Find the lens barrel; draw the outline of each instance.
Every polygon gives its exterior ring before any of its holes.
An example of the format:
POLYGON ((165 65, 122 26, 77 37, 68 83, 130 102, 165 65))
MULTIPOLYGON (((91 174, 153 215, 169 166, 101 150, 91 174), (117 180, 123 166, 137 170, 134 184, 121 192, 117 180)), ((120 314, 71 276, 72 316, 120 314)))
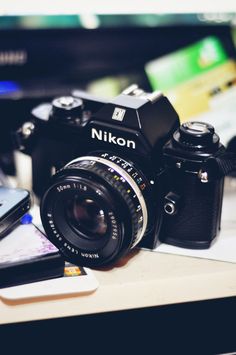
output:
POLYGON ((41 204, 41 217, 44 228, 50 241, 57 246, 66 259, 79 265, 93 267, 111 264, 140 242, 144 235, 147 227, 148 219, 147 197, 150 186, 146 178, 130 163, 117 156, 106 153, 100 153, 95 155, 80 157, 70 162, 53 177, 53 183, 44 195, 41 204))

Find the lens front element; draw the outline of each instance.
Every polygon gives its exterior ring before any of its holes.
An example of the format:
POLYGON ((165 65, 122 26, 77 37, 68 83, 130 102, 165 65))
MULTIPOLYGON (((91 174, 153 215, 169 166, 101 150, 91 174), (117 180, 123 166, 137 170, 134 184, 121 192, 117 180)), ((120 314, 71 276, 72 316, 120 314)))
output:
POLYGON ((87 198, 81 198, 80 194, 75 194, 74 198, 68 200, 66 208, 66 215, 68 219, 68 223, 86 237, 91 238, 100 238, 106 233, 108 226, 105 215, 105 213, 99 204, 95 201, 91 199, 87 198))

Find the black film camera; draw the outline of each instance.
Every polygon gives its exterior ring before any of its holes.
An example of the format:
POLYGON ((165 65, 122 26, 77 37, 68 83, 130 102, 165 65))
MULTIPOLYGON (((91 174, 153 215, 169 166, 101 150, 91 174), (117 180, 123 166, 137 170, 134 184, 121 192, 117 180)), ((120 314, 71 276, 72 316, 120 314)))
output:
POLYGON ((192 248, 208 248, 218 232, 220 225, 224 178, 210 173, 204 168, 206 161, 216 160, 225 150, 212 126, 205 123, 191 122, 179 126, 178 115, 166 97, 159 92, 146 93, 134 85, 109 102, 95 98, 84 92, 74 92, 72 96, 56 98, 53 102, 40 105, 33 110, 31 120, 25 123, 17 133, 18 145, 32 156, 34 190, 39 195, 43 195, 41 202, 41 218, 48 237, 60 250, 67 259, 78 264, 93 267, 112 263, 137 245, 152 249, 156 247, 159 240, 175 245, 192 248), (52 171, 58 172, 51 178, 52 171))

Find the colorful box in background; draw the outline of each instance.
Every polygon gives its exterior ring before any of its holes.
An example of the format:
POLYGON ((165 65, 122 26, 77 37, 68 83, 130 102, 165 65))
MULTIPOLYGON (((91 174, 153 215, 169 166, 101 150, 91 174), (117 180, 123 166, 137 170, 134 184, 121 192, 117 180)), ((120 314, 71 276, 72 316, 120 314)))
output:
POLYGON ((220 135, 223 143, 227 144, 232 137, 236 135, 236 65, 234 60, 229 58, 222 44, 218 38, 214 37, 208 37, 190 46, 158 59, 152 61, 146 64, 145 70, 153 90, 161 90, 167 95, 179 114, 181 122, 192 120, 206 121, 215 126, 216 130, 220 135))

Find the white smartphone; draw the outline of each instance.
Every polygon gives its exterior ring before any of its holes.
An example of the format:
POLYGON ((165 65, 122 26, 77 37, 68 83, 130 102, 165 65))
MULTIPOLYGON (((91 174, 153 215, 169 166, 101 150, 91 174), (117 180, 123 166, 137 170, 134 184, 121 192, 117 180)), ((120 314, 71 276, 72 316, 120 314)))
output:
POLYGON ((21 285, 7 288, 0 289, 0 297, 7 300, 16 300, 25 299, 39 297, 45 297, 50 296, 82 294, 90 293, 94 291, 98 288, 98 282, 94 275, 93 271, 89 269, 80 267, 74 265, 70 265, 70 268, 74 270, 69 277, 65 272, 63 277, 21 285))

